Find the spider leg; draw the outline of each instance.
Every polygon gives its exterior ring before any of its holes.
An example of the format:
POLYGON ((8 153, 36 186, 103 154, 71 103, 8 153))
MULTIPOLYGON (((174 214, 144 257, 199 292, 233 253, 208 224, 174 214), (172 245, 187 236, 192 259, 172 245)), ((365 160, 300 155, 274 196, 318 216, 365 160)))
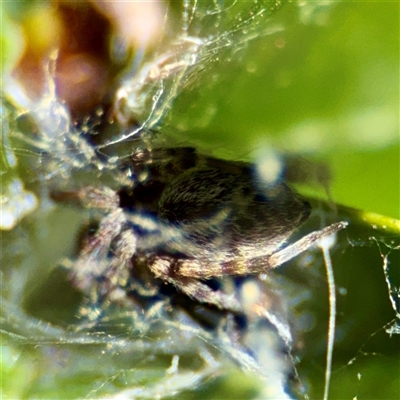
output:
POLYGON ((269 257, 268 262, 268 268, 273 268, 277 267, 290 260, 299 254, 310 248, 318 243, 322 239, 331 235, 347 227, 348 223, 349 222, 343 221, 336 223, 332 224, 318 231, 314 231, 300 239, 296 242, 274 253, 269 257))
POLYGON ((112 190, 106 187, 100 188, 96 188, 88 186, 67 195, 82 202, 87 207, 93 207, 107 210, 109 213, 101 222, 99 227, 94 235, 88 238, 81 251, 73 270, 73 278, 77 286, 86 291, 91 287, 93 280, 110 274, 116 267, 114 262, 110 265, 107 257, 112 241, 120 235, 116 247, 116 260, 119 265, 126 264, 136 249, 136 241, 132 233, 124 231, 121 235, 122 227, 126 220, 123 210, 119 206, 117 194, 112 190))
POLYGON ((121 230, 125 219, 122 210, 118 208, 102 221, 99 228, 94 237, 82 251, 74 267, 74 278, 76 285, 90 294, 93 303, 96 304, 106 298, 115 301, 124 303, 126 294, 124 289, 129 281, 131 265, 131 261, 136 251, 137 238, 131 229, 121 230), (111 242, 113 242, 113 256, 110 261, 107 253, 110 251, 111 242), (93 285, 94 281, 98 284, 93 285))
POLYGON ((345 228, 348 224, 347 222, 339 222, 317 231, 312 232, 294 243, 276 252, 266 256, 257 257, 249 259, 237 259, 221 262, 214 262, 211 260, 173 260, 170 267, 174 272, 175 276, 189 277, 199 279, 229 275, 239 275, 256 274, 264 272, 268 269, 276 268, 286 262, 313 246, 321 239, 341 230, 345 228))
POLYGON ((112 240, 120 233, 123 221, 123 217, 122 210, 116 209, 103 219, 97 231, 93 236, 88 238, 82 249, 74 266, 73 271, 73 280, 78 287, 85 291, 91 287, 93 281, 103 276, 110 267, 107 257, 112 240))
POLYGON ((55 190, 51 192, 51 198, 58 202, 77 202, 87 208, 101 209, 110 211, 119 207, 120 200, 117 192, 105 186, 97 187, 89 186, 85 186, 80 189, 75 191, 57 191, 55 190))
POLYGON ((108 271, 107 272, 107 277, 111 278, 113 276, 120 276, 121 272, 117 274, 117 271, 123 271, 128 272, 128 266, 130 265, 132 258, 136 252, 137 237, 135 235, 132 230, 127 229, 123 231, 119 236, 115 244, 114 256, 112 262, 108 271))
POLYGON ((168 257, 157 257, 151 262, 149 262, 149 267, 157 277, 175 286, 182 292, 188 296, 200 302, 211 304, 222 310, 229 310, 235 312, 241 312, 243 310, 240 304, 233 296, 218 290, 213 290, 204 283, 194 278, 175 274, 171 266, 173 266, 176 260, 168 257))

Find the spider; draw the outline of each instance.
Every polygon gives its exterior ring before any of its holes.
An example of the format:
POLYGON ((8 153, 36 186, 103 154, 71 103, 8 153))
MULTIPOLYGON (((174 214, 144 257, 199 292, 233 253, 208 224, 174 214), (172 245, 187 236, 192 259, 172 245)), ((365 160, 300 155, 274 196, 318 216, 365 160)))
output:
POLYGON ((85 291, 89 291, 94 280, 102 282, 101 289, 103 295, 109 295, 129 280, 130 272, 144 263, 153 275, 196 301, 234 312, 240 312, 242 308, 238 299, 219 290, 212 289, 205 281, 217 277, 258 274, 279 266, 317 243, 320 239, 346 227, 346 222, 335 223, 321 230, 312 232, 289 246, 285 244, 288 238, 310 216, 311 206, 284 182, 280 181, 267 185, 255 174, 253 165, 243 162, 227 161, 199 154, 193 147, 179 147, 148 150, 135 150, 120 168, 131 177, 132 184, 119 190, 113 190, 108 187, 85 186, 76 191, 63 193, 64 198, 79 200, 85 207, 100 209, 104 215, 96 232, 87 239, 73 267, 73 278, 77 286, 85 291))

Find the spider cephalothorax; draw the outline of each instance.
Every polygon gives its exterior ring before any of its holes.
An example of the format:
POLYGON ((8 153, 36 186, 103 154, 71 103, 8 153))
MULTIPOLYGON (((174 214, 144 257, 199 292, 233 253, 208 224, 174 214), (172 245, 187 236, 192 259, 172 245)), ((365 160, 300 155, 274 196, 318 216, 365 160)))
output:
POLYGON ((267 185, 255 174, 252 165, 246 163, 227 161, 200 155, 192 148, 183 148, 159 149, 151 151, 136 151, 120 169, 132 176, 132 185, 117 191, 104 187, 87 186, 72 194, 87 207, 104 209, 105 214, 96 233, 88 239, 73 269, 74 280, 79 287, 87 291, 94 279, 106 282, 104 291, 108 292, 128 279, 138 260, 143 264, 143 260, 153 275, 166 283, 173 284, 182 292, 192 298, 225 309, 239 311, 241 307, 237 299, 217 290, 213 290, 202 281, 216 276, 257 274, 278 266, 315 244, 320 238, 344 228, 345 222, 336 223, 320 231, 313 232, 286 248, 285 241, 308 218, 311 206, 281 180, 267 185))

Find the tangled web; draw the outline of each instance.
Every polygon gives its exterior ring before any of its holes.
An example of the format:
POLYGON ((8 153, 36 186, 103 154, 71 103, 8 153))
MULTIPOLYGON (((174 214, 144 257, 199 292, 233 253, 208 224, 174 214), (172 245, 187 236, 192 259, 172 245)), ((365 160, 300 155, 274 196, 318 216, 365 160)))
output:
MULTIPOLYGON (((237 280, 228 279, 223 283, 239 292, 244 305, 251 308, 262 298, 258 314, 246 315, 239 321, 229 313, 218 313, 196 303, 190 313, 167 296, 161 296, 149 304, 134 303, 123 306, 109 302, 99 305, 83 297, 68 280, 67 268, 81 223, 82 211, 71 210, 51 202, 46 188, 55 184, 68 188, 95 180, 116 186, 126 183, 126 175, 115 176, 121 161, 134 148, 150 148, 168 143, 160 133, 167 125, 177 97, 201 84, 217 63, 228 60, 240 63, 242 54, 252 40, 284 30, 272 17, 280 12, 281 1, 217 2, 187 1, 179 8, 166 10, 165 20, 174 17, 178 21, 165 37, 157 50, 145 55, 139 52, 112 99, 115 115, 124 131, 116 133, 111 131, 99 145, 93 145, 86 137, 97 125, 92 119, 77 127, 72 124, 67 108, 57 100, 49 61, 47 93, 40 102, 34 104, 21 94, 14 82, 6 88, 7 96, 34 119, 39 134, 22 147, 14 122, 20 115, 5 101, 3 108, 3 126, 11 128, 4 147, 7 157, 26 158, 40 176, 35 188, 40 195, 40 206, 35 216, 3 234, 2 271, 2 332, 6 345, 3 351, 3 367, 15 397, 48 397, 67 388, 70 396, 82 398, 165 398, 177 395, 204 398, 204 393, 211 393, 216 399, 228 390, 237 391, 237 398, 313 398, 322 396, 326 370, 326 346, 329 329, 329 300, 324 269, 326 263, 319 248, 310 251, 283 267, 265 275, 237 280), (26 378, 23 385, 15 385, 22 373, 26 378), (139 121, 132 129, 131 120, 139 121)), ((365 392, 371 397, 371 383, 379 373, 384 387, 393 386, 399 358, 400 306, 400 246, 399 227, 396 222, 371 215, 362 216, 352 210, 338 207, 339 216, 350 221, 350 227, 337 238, 331 249, 337 302, 334 353, 330 386, 332 398, 339 397, 346 381, 346 395, 362 398, 365 392), (381 377, 382 367, 391 373, 381 377)), ((327 223, 338 215, 316 202, 319 215, 314 215, 299 234, 318 228, 321 220, 327 223)), ((305 19, 326 10, 326 4, 298 4, 300 17, 305 19)), ((13 196, 11 216, 20 217, 23 200, 28 201, 22 187, 14 184, 17 195, 13 196)))

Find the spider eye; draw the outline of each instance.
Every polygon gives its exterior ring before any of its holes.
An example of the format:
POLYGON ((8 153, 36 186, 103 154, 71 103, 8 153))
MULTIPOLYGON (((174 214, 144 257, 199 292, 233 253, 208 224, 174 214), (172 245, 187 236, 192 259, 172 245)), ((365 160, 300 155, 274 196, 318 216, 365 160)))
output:
POLYGON ((252 191, 250 187, 243 187, 241 190, 242 195, 245 197, 249 196, 250 195, 252 191))
POLYGON ((257 202, 265 202, 266 200, 266 196, 265 196, 261 193, 256 193, 253 198, 254 201, 257 202))

